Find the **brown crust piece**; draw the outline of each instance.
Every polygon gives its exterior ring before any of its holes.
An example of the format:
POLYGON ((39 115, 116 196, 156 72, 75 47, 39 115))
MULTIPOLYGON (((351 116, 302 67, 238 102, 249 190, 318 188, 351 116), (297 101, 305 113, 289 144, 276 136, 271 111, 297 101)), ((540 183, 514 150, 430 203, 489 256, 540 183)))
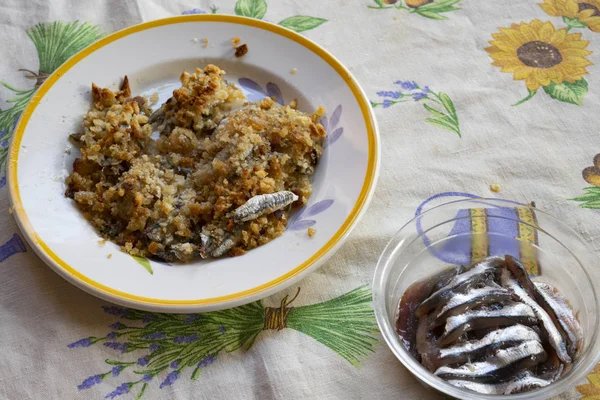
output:
POLYGON ((235 57, 238 58, 243 56, 248 53, 248 48, 247 44, 243 44, 235 48, 235 57))

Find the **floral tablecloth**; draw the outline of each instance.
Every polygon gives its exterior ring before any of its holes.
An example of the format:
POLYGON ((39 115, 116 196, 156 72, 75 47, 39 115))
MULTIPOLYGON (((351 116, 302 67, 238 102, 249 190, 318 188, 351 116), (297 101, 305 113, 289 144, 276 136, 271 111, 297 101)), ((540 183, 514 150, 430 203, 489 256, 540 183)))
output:
MULTIPOLYGON (((393 233, 418 211, 460 197, 489 196, 530 203, 559 217, 584 236, 598 253, 600 233, 600 66, 600 0, 332 0, 328 1, 254 0, 143 0, 133 1, 1 0, 0 7, 0 251, 0 395, 2 399, 88 399, 103 398, 184 399, 313 399, 364 398, 433 399, 439 396, 423 387, 401 366, 379 337, 371 306, 370 283, 378 255, 393 233), (73 287, 45 266, 25 243, 10 212, 5 177, 8 146, 19 115, 43 80, 71 55, 106 34, 137 23, 175 15, 210 12, 243 15, 275 22, 304 34, 333 53, 354 73, 370 98, 380 125, 383 151, 380 180, 370 209, 342 249, 321 269, 295 287, 263 301, 220 312, 186 315, 156 314, 127 309, 101 301, 73 287), (275 324, 265 323, 269 315, 283 312, 284 319, 275 324)), ((585 380, 560 397, 566 399, 600 399, 600 365, 585 380)), ((342 129, 330 125, 328 134, 340 137, 342 129)))

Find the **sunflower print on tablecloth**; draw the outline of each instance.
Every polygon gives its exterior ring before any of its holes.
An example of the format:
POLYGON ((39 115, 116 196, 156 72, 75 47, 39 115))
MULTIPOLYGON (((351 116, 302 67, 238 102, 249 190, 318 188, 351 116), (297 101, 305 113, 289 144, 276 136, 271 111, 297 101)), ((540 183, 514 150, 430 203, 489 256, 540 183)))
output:
POLYGON ((529 94, 523 99, 513 105, 518 105, 532 98, 541 87, 551 98, 564 102, 581 105, 588 88, 588 82, 582 77, 588 73, 586 67, 593 64, 586 57, 593 52, 586 49, 590 41, 582 40, 580 33, 568 33, 567 28, 556 29, 551 22, 543 22, 536 19, 528 23, 512 24, 510 28, 499 28, 500 32, 492 34, 493 39, 489 42, 491 46, 485 49, 493 60, 492 65, 500 67, 502 72, 513 73, 513 80, 524 80, 529 94))
POLYGON ((575 28, 588 28, 594 32, 600 32, 600 0, 544 0, 544 2, 539 4, 542 9, 549 15, 553 16, 562 17, 564 22, 568 25, 568 30, 575 28))
POLYGON ((579 206, 583 208, 600 209, 600 153, 593 158, 593 166, 589 166, 583 169, 582 174, 583 177, 586 182, 593 185, 584 189, 584 194, 578 197, 570 199, 571 200, 582 202, 579 206))

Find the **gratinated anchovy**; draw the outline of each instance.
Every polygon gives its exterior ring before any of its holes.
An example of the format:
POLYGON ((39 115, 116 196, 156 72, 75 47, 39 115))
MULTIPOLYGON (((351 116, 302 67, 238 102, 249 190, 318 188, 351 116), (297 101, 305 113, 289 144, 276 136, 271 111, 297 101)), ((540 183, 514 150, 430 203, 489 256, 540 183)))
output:
POLYGON ((235 222, 242 222, 249 221, 283 208, 298 200, 298 196, 289 191, 282 191, 274 193, 254 196, 248 200, 245 204, 237 208, 234 212, 234 218, 235 222))
POLYGON ((535 283, 536 288, 541 296, 549 306, 553 309, 562 328, 565 332, 568 340, 568 350, 570 355, 574 357, 580 349, 582 344, 583 334, 582 329, 578 321, 566 299, 551 286, 545 283, 535 283))
POLYGON ((210 236, 206 234, 202 233, 200 233, 200 241, 199 252, 201 257, 204 258, 208 258, 212 250, 212 246, 213 242, 210 236))
POLYGON ((537 341, 527 341, 513 347, 498 350, 495 354, 483 361, 464 364, 456 368, 445 366, 438 368, 434 374, 444 379, 457 379, 476 380, 480 382, 488 382, 506 378, 514 375, 514 373, 533 366, 545 360, 547 356, 542 344, 537 341))
POLYGON ((533 311, 530 306, 522 303, 509 303, 500 308, 484 308, 472 311, 468 311, 463 314, 450 317, 446 320, 444 333, 440 338, 438 343, 442 346, 449 345, 459 338, 464 333, 477 329, 488 328, 496 326, 519 324, 531 325, 535 324, 537 320, 533 311))
POLYGON ((548 314, 526 291, 512 276, 512 274, 507 270, 503 270, 501 276, 501 284, 508 289, 517 297, 519 301, 531 307, 536 316, 541 324, 541 326, 551 346, 553 347, 561 361, 568 364, 572 362, 571 358, 568 353, 566 347, 566 342, 548 314))
POLYGON ((498 383, 482 383, 466 380, 449 380, 448 383, 457 387, 474 391, 483 394, 510 394, 519 393, 531 389, 542 387, 549 385, 551 381, 538 378, 534 376, 529 372, 526 372, 506 382, 498 383))
POLYGON ((518 324, 501 329, 498 329, 488 333, 482 339, 469 341, 446 348, 440 349, 439 356, 441 364, 448 364, 463 363, 475 358, 478 358, 487 353, 496 349, 501 346, 505 347, 511 345, 527 341, 535 341, 542 342, 537 332, 531 328, 520 324, 518 324))
POLYGON ((547 295, 543 295, 536 285, 531 281, 525 268, 522 264, 513 257, 506 255, 506 268, 510 271, 525 290, 541 307, 548 315, 562 336, 567 342, 567 348, 571 357, 575 357, 577 346, 563 325, 563 324, 557 314, 562 314, 564 318, 566 316, 563 312, 563 308, 569 309, 565 302, 566 307, 558 304, 556 302, 552 302, 551 297, 547 295), (551 303, 548 302, 549 299, 551 303))
POLYGON ((435 308, 444 305, 452 295, 454 291, 462 289, 474 285, 487 278, 498 271, 504 263, 503 259, 499 257, 491 257, 484 260, 465 272, 456 276, 444 287, 436 291, 426 299, 417 307, 416 312, 419 316, 423 315, 435 308))
POLYGON ((211 250, 210 255, 211 257, 216 258, 222 256, 234 247, 236 243, 233 237, 231 236, 227 236, 218 246, 211 250))
POLYGON ((511 294, 505 289, 495 284, 492 286, 488 286, 481 288, 471 288, 465 293, 455 293, 446 304, 437 314, 436 319, 437 317, 436 325, 442 324, 446 318, 463 313, 473 308, 486 304, 501 302, 506 300, 510 300, 511 294))

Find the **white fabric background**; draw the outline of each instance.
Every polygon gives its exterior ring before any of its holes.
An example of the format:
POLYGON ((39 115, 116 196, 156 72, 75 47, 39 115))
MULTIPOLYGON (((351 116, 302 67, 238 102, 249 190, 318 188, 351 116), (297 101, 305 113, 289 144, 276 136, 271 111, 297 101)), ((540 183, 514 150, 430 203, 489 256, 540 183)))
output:
MULTIPOLYGON (((395 80, 411 80, 449 94, 457 107, 463 138, 423 122, 428 116, 420 104, 409 103, 376 109, 382 140, 382 162, 380 178, 372 205, 342 249, 320 270, 301 283, 303 292, 295 305, 318 303, 370 282, 379 253, 396 230, 412 217, 418 204, 434 194, 451 190, 528 202, 534 200, 539 208, 559 217, 588 239, 598 255, 600 230, 600 211, 579 208, 577 203, 566 199, 580 195, 586 185, 580 173, 600 150, 597 111, 600 104, 600 66, 588 67, 589 92, 582 107, 554 101, 542 93, 518 108, 510 105, 526 95, 525 85, 494 67, 484 49, 498 28, 535 18, 552 21, 556 27, 564 27, 560 19, 547 16, 534 2, 507 0, 463 0, 460 11, 448 13, 449 21, 435 21, 401 11, 368 9, 369 0, 293 1, 270 1, 265 19, 275 22, 296 14, 327 18, 328 22, 304 34, 327 49, 349 67, 373 101, 378 90, 393 90, 395 80), (503 190, 496 195, 488 190, 491 183, 499 183, 503 190)), ((66 345, 82 337, 105 334, 106 326, 115 321, 102 311, 103 302, 79 290, 57 276, 30 251, 12 256, 0 265, 0 399, 58 399, 101 398, 115 386, 108 380, 82 393, 76 387, 86 377, 106 370, 105 359, 114 356, 111 350, 101 346, 69 350, 66 345)), ((421 386, 398 362, 384 344, 357 370, 335 353, 298 332, 291 330, 263 333, 250 352, 239 351, 221 356, 197 381, 182 378, 169 389, 149 388, 143 399, 363 399, 384 398, 407 399, 434 399, 438 396, 421 386)), ((140 22, 175 15, 195 7, 208 11, 212 1, 171 1, 167 0, 129 1, 0 0, 0 78, 19 88, 33 87, 18 68, 37 69, 37 54, 25 31, 38 22, 82 20, 99 25, 108 33, 140 22)), ((8 210, 8 189, 0 188, 0 245, 10 239, 18 229, 8 210)), ((582 30, 594 53, 588 58, 597 65, 600 61, 600 34, 582 30)), ((220 13, 233 13, 235 0, 214 2, 220 13)), ((8 108, 9 91, 0 87, 0 109, 8 108)), ((559 398, 573 399, 582 397, 573 389, 559 398)), ((268 305, 277 306, 282 295, 266 300, 268 305)))

